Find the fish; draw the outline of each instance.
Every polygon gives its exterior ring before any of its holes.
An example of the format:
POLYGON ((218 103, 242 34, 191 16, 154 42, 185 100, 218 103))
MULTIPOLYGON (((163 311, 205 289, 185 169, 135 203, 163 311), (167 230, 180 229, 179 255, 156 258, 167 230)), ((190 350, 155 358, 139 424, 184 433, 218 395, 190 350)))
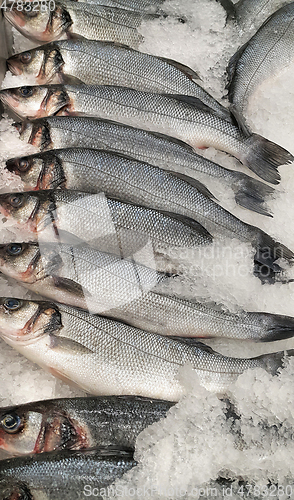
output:
POLYGON ((50 42, 61 39, 74 38, 84 38, 94 40, 103 40, 116 42, 125 44, 135 48, 143 41, 143 37, 136 29, 140 27, 142 20, 150 20, 158 17, 158 14, 147 14, 143 12, 134 11, 130 11, 120 8, 103 6, 98 3, 92 4, 68 1, 69 0, 57 0, 48 4, 48 8, 43 9, 39 7, 18 10, 16 4, 4 11, 5 19, 10 23, 22 34, 26 37, 36 42, 50 42))
POLYGON ((194 148, 205 148, 211 146, 231 154, 260 177, 269 182, 275 183, 278 177, 277 167, 291 162, 294 158, 290 153, 280 146, 256 134, 246 136, 236 126, 221 118, 199 100, 195 104, 195 99, 190 96, 173 96, 140 91, 119 86, 69 85, 51 85, 49 86, 30 86, 1 90, 0 97, 3 103, 14 111, 19 117, 33 119, 57 114, 70 115, 90 116, 118 121, 124 124, 134 126, 141 126, 154 132, 166 133, 186 142, 194 148))
POLYGON ((229 100, 231 103, 231 110, 242 128, 244 129, 248 128, 244 115, 246 116, 246 111, 248 107, 251 97, 264 82, 273 78, 294 60, 293 54, 294 26, 294 2, 284 6, 267 19, 267 20, 252 38, 236 52, 230 61, 227 69, 228 77, 229 100))
POLYGON ((109 498, 107 492, 114 491, 113 483, 136 465, 132 453, 124 450, 101 448, 103 449, 78 451, 74 450, 66 450, 22 457, 17 457, 0 461, 0 498, 10 500, 16 499, 21 500, 61 500, 79 500, 86 494, 93 491, 99 494, 99 498, 109 498))
MULTIPOLYGON (((250 340, 260 342, 274 341, 292 337, 294 330, 294 321, 291 317, 261 313, 240 311, 234 314, 218 306, 186 299, 170 292, 168 287, 176 282, 177 276, 160 273, 126 259, 122 260, 115 256, 101 252, 90 247, 61 244, 12 243, 0 246, 0 269, 3 274, 17 280, 25 287, 51 300, 116 319, 139 329, 164 336, 206 338, 220 337, 250 340)), ((153 397, 166 398, 162 395, 153 397)))
MULTIPOLYGON (((87 117, 58 117, 54 116, 33 121, 34 122, 13 123, 13 128, 18 131, 20 139, 35 146, 40 152, 56 149, 83 147, 98 149, 104 149, 124 154, 138 160, 146 162, 162 168, 184 173, 186 168, 191 170, 191 176, 204 183, 213 178, 229 187, 234 195, 236 203, 243 207, 267 216, 271 216, 266 200, 275 192, 272 187, 248 176, 243 173, 227 169, 195 153, 192 147, 183 142, 161 134, 157 134, 110 121, 87 117)), ((6 168, 21 178, 24 190, 32 190, 37 189, 39 174, 44 178, 45 160, 39 164, 33 159, 38 157, 30 156, 11 160, 6 163, 6 168)), ((54 175, 56 179, 55 188, 59 186, 57 178, 58 174, 56 171, 54 175)), ((43 189, 47 189, 49 184, 42 182, 43 189)))
MULTIPOLYGON (((55 190, 58 186, 71 190, 77 190, 87 192, 103 192, 109 197, 114 198, 126 203, 132 203, 156 210, 179 214, 194 220, 205 228, 213 237, 226 235, 251 244, 256 251, 255 260, 277 271, 275 261, 282 256, 290 262, 294 259, 292 251, 275 241, 268 235, 258 228, 245 223, 224 209, 214 201, 212 195, 203 184, 182 174, 176 174, 116 153, 84 148, 69 149, 56 150, 31 158, 32 161, 38 164, 38 168, 27 172, 28 179, 36 182, 38 189, 50 188, 55 190), (46 168, 40 172, 40 166, 46 162, 46 168)), ((22 170, 26 170, 27 160, 24 160, 22 170)))
MULTIPOLYGON (((109 7, 117 7, 122 9, 138 11, 140 12, 144 11, 148 11, 153 9, 157 9, 163 4, 165 0, 87 0, 87 3, 98 4, 103 5, 109 7)), ((76 0, 81 1, 83 0, 76 0)))
POLYGON ((147 427, 165 417, 169 409, 173 406, 171 402, 133 396, 103 396, 89 397, 55 399, 35 402, 14 406, 5 407, 0 409, 0 448, 11 456, 23 455, 69 449, 76 450, 106 447, 114 447, 134 451, 137 436, 147 427))
POLYGON ((191 69, 179 62, 143 53, 117 43, 89 40, 61 40, 13 56, 7 60, 8 69, 15 75, 23 74, 30 77, 36 86, 51 83, 80 83, 100 85, 115 85, 133 88, 138 90, 170 94, 180 94, 194 96, 216 111, 219 116, 230 121, 230 112, 220 104, 193 80, 199 76, 191 69))
POLYGON ((139 250, 146 248, 153 258, 162 253, 168 248, 196 248, 200 245, 206 245, 212 243, 212 237, 202 226, 192 220, 175 214, 171 215, 131 204, 122 203, 118 200, 107 198, 104 193, 92 194, 75 191, 62 190, 48 191, 21 192, 0 195, 0 213, 10 222, 9 227, 17 234, 26 234, 30 241, 60 241, 74 243, 85 242, 95 248, 126 257, 133 256, 139 250))
MULTIPOLYGON (((179 370, 185 363, 190 363, 198 376, 200 383, 208 390, 221 394, 225 393, 241 373, 250 368, 262 368, 275 375, 282 366, 285 353, 280 352, 247 359, 241 359, 224 356, 214 351, 201 342, 189 339, 174 339, 140 330, 111 319, 89 314, 88 312, 63 305, 45 302, 27 301, 14 298, 3 298, 0 302, 0 334, 4 341, 31 360, 67 382, 71 381, 89 393, 96 395, 136 395, 172 401, 178 401, 186 392, 179 378, 179 370)), ((286 353, 292 357, 294 349, 286 353)))

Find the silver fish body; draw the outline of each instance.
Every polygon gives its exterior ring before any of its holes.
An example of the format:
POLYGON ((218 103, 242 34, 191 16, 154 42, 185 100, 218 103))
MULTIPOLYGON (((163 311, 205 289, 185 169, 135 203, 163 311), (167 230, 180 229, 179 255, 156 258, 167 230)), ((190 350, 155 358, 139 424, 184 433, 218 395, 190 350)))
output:
POLYGON ((66 0, 56 0, 53 5, 53 10, 47 9, 37 9, 36 15, 32 16, 30 11, 28 12, 24 9, 18 10, 16 5, 6 10, 4 14, 6 19, 25 36, 35 41, 48 42, 71 37, 83 37, 92 40, 103 40, 121 43, 137 48, 144 39, 137 29, 145 18, 147 20, 155 17, 151 14, 145 14, 144 12, 130 11, 120 8, 103 6, 98 3, 92 4, 68 1, 66 0))
POLYGON ((136 439, 140 432, 148 426, 165 417, 172 404, 166 401, 132 396, 101 396, 99 397, 86 397, 48 400, 8 407, 0 409, 0 448, 11 455, 21 455, 33 453, 41 453, 65 449, 87 449, 110 446, 134 450, 136 439))
MULTIPOLYGON (((216 179, 230 186, 235 196, 236 203, 246 208, 256 211, 265 215, 269 214, 265 200, 273 192, 273 188, 242 173, 227 169, 196 154, 192 148, 185 143, 167 136, 161 135, 109 121, 86 117, 59 117, 54 116, 16 125, 21 139, 33 145, 41 151, 77 147, 83 147, 108 150, 124 154, 138 160, 166 169, 184 173, 186 168, 190 170, 194 178, 205 183, 212 178, 216 179)), ((25 190, 32 190, 38 188, 46 189, 50 188, 50 183, 44 183, 45 175, 34 159, 30 157, 7 161, 7 169, 21 177, 25 190)), ((61 174, 56 168, 54 188, 58 186, 61 181, 61 174)), ((44 155, 43 165, 46 170, 47 161, 44 155)))
POLYGON ((178 98, 116 86, 92 86, 88 85, 76 86, 69 85, 53 86, 27 87, 1 90, 0 99, 22 118, 36 118, 58 114, 86 116, 90 116, 118 121, 127 125, 141 126, 145 129, 161 133, 167 133, 179 139, 188 142, 193 148, 202 148, 211 146, 226 152, 234 156, 260 176, 270 182, 277 182, 277 169, 279 165, 291 162, 294 158, 288 151, 262 137, 255 134, 247 137, 233 124, 220 118, 215 112, 199 101, 196 106, 186 102, 187 96, 178 98))
POLYGON ((26 234, 30 241, 61 241, 69 243, 85 242, 95 248, 119 255, 123 258, 132 256, 136 260, 135 253, 145 248, 153 261, 159 253, 163 253, 169 248, 193 248, 211 243, 212 237, 204 228, 192 220, 175 215, 170 215, 157 211, 107 198, 103 193, 93 194, 64 190, 54 191, 36 191, 29 193, 14 193, 0 196, 0 211, 12 224, 11 228, 17 234, 26 234))
MULTIPOLYGON (((200 379, 200 383, 209 390, 219 393, 225 393, 238 376, 247 369, 261 367, 273 374, 281 367, 284 353, 277 353, 249 359, 242 359, 227 357, 217 353, 200 342, 171 339, 134 328, 122 323, 87 313, 70 307, 43 302, 23 301, 16 299, 2 299, 0 309, 0 327, 1 337, 10 345, 27 357, 50 371, 54 375, 73 382, 90 393, 101 395, 123 395, 131 394, 176 401, 185 394, 185 389, 179 379, 179 370, 185 363, 190 363, 200 379), (12 304, 14 309, 8 309, 12 304)), ((288 351, 291 356, 294 351, 288 351)))
POLYGON ((86 84, 105 85, 116 85, 146 91, 170 94, 180 94, 193 96, 199 99, 217 112, 224 119, 230 120, 229 111, 222 106, 192 79, 198 77, 194 71, 175 61, 149 55, 115 43, 90 40, 65 40, 52 43, 11 57, 7 62, 8 67, 13 74, 23 74, 34 77, 36 85, 51 83, 68 83, 72 81, 79 81, 86 84))
MULTIPOLYGON (((283 255, 287 260, 292 260, 292 252, 273 240, 258 228, 245 223, 224 209, 211 199, 211 193, 199 182, 181 175, 176 175, 146 163, 140 162, 124 156, 105 151, 81 148, 57 150, 45 154, 48 158, 47 162, 48 168, 41 175, 41 183, 38 187, 45 187, 42 183, 49 179, 52 188, 59 187, 55 181, 57 176, 62 173, 63 188, 88 192, 104 192, 107 196, 118 199, 123 202, 128 202, 171 213, 176 213, 194 220, 199 223, 212 235, 225 235, 244 241, 249 242, 258 250, 266 247, 268 254, 261 262, 272 267, 272 261, 283 255)), ((28 177, 35 176, 40 180, 40 171, 33 170, 32 175, 28 170, 28 177)), ((35 161, 41 165, 38 154, 35 161)), ((28 160, 24 160, 24 171, 28 160)), ((261 253, 265 255, 263 249, 261 253)))
MULTIPOLYGON (((0 248, 0 268, 3 273, 19 281, 27 288, 52 300, 89 310, 93 313, 99 313, 119 320, 141 329, 167 336, 192 337, 221 337, 247 339, 258 341, 272 341, 293 337, 293 318, 276 315, 240 311, 237 315, 215 307, 178 297, 168 292, 168 285, 177 277, 169 277, 130 261, 122 260, 115 256, 103 253, 89 247, 74 247, 67 245, 14 243, 0 248)), ((166 398, 162 395, 155 397, 166 398)))
POLYGON ((251 97, 264 82, 274 77, 286 67, 290 65, 294 58, 293 44, 294 36, 294 2, 281 8, 270 17, 257 32, 233 57, 230 62, 228 67, 229 81, 229 99, 232 104, 234 112, 238 117, 245 115, 251 97))
POLYGON ((28 499, 35 500, 78 500, 93 489, 96 493, 101 490, 99 497, 104 499, 109 498, 107 491, 116 480, 120 478, 136 464, 130 451, 99 449, 95 450, 76 451, 66 450, 37 455, 2 460, 0 464, 0 498, 16 498, 22 500, 28 499))

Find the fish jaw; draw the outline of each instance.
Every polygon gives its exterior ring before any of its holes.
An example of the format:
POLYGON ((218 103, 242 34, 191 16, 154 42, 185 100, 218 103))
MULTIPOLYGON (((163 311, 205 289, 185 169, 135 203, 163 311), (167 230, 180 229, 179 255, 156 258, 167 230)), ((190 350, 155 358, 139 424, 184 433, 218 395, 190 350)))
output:
POLYGON ((16 114, 23 119, 34 119, 41 118, 55 114, 70 104, 69 98, 62 86, 43 87, 31 86, 17 88, 7 89, 0 91, 0 98, 4 104, 8 106, 16 114))
POLYGON ((38 245, 34 243, 26 244, 28 243, 13 243, 6 245, 0 245, 0 268, 3 273, 8 276, 27 284, 33 284, 40 280, 42 280, 46 277, 46 273, 42 263, 40 250, 38 245))

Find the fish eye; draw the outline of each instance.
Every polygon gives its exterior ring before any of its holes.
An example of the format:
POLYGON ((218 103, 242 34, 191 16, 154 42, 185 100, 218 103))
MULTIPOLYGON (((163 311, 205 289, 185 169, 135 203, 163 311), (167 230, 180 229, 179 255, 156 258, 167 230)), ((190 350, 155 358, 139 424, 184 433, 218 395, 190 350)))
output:
POLYGON ((30 166, 30 164, 28 160, 20 160, 18 164, 18 169, 22 172, 24 172, 28 170, 30 166))
POLYGON ((18 432, 22 422, 20 417, 17 415, 12 413, 4 416, 1 420, 1 425, 4 431, 5 431, 12 434, 18 432))
POLYGON ((23 246, 21 244, 15 243, 11 243, 13 244, 8 245, 7 249, 7 253, 12 256, 16 256, 21 254, 23 250, 23 246))
POLYGON ((19 92, 22 97, 27 98, 31 97, 33 94, 33 88, 29 87, 21 87, 20 89, 19 87, 19 92))
POLYGON ((20 61, 25 64, 27 64, 31 61, 32 57, 30 52, 25 52, 20 55, 20 61))
POLYGON ((24 200, 24 196, 20 194, 14 194, 9 197, 9 202, 12 207, 17 208, 21 207, 23 204, 24 200))
POLYGON ((9 298, 4 301, 3 306, 8 310, 16 310, 20 308, 22 304, 22 302, 18 299, 13 298, 9 298))

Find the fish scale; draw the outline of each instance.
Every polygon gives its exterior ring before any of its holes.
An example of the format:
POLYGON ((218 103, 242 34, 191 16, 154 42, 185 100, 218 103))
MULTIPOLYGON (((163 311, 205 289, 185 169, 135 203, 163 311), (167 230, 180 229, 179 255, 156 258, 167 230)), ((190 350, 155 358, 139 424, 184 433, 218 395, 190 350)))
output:
POLYGON ((218 308, 177 297, 168 292, 168 286, 176 281, 178 277, 169 277, 128 260, 122 260, 113 255, 106 254, 90 247, 74 247, 64 244, 42 244, 39 249, 38 244, 12 244, 0 246, 0 268, 3 273, 20 281, 25 287, 50 299, 111 317, 147 331, 169 336, 200 337, 222 337, 268 341, 292 337, 294 330, 294 321, 291 317, 240 311, 237 315, 218 308), (16 255, 12 255, 12 249, 16 249, 16 255))
POLYGON ((268 19, 251 39, 234 55, 229 64, 228 69, 230 83, 229 88, 229 98, 238 117, 245 114, 252 96, 264 82, 275 76, 293 61, 294 18, 294 3, 292 2, 278 10, 268 19))
MULTIPOLYGON (((199 342, 184 340, 179 341, 137 329, 125 324, 62 305, 42 304, 36 314, 34 301, 21 301, 20 306, 7 313, 4 298, 0 311, 0 332, 4 340, 28 358, 48 369, 54 374, 72 381, 88 392, 98 395, 125 395, 130 394, 176 401, 185 394, 185 389, 179 380, 180 368, 189 362, 201 380, 199 381, 209 390, 219 393, 225 393, 240 374, 247 369, 261 367, 275 375, 282 364, 284 353, 276 353, 248 359, 233 358, 221 355, 199 342), (23 331, 23 324, 30 316, 30 309, 35 315, 35 322, 28 331, 23 331), (24 315, 21 308, 25 308, 24 315)), ((293 351, 289 351, 288 355, 293 355, 293 351)))

